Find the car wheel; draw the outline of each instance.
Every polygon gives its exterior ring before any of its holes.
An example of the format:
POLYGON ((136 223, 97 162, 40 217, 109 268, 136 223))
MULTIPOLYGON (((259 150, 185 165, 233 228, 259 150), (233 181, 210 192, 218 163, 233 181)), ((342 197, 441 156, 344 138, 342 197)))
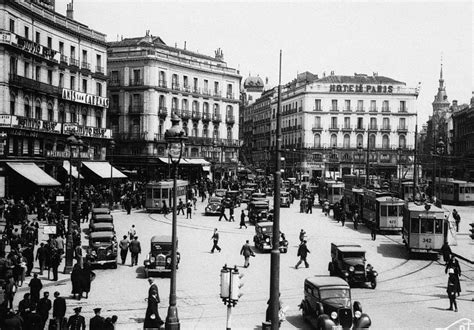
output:
POLYGON ((301 306, 303 320, 307 321, 308 315, 306 308, 306 303, 303 299, 300 306, 301 306))
POLYGON ((117 263, 116 262, 112 264, 111 267, 113 269, 117 269, 117 263))
POLYGON ((377 282, 375 277, 371 282, 371 288, 374 289, 376 288, 377 282))

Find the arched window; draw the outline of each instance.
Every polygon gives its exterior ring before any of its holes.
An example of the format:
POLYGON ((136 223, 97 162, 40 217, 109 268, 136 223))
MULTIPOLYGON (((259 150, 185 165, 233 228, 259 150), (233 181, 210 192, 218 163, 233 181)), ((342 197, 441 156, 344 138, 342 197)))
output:
POLYGON ((198 112, 199 110, 199 105, 198 101, 193 101, 192 106, 192 111, 194 112, 198 112))
POLYGON ((214 116, 219 115, 219 104, 216 104, 216 102, 213 106, 213 114, 214 116))
POLYGON ((344 148, 349 149, 350 147, 350 136, 349 134, 345 134, 344 136, 343 145, 344 148))
POLYGON ((42 116, 41 102, 38 98, 35 102, 35 119, 41 120, 42 116))
POLYGON ((217 124, 215 127, 214 125, 213 134, 213 139, 218 139, 219 137, 219 130, 217 124))
POLYGON ((58 122, 63 123, 64 123, 66 118, 65 115, 64 104, 60 104, 59 106, 58 117, 58 122))
POLYGON ((209 133, 208 126, 207 124, 205 125, 203 125, 203 131, 202 133, 203 137, 207 138, 209 137, 209 133))
POLYGON ((70 114, 70 122, 73 123, 77 123, 78 119, 78 116, 77 115, 75 106, 71 106, 69 110, 70 114))
POLYGON ((399 147, 404 148, 406 148, 406 137, 404 135, 400 135, 399 138, 399 147))
POLYGON ((159 74, 159 86, 162 87, 166 87, 166 75, 164 71, 160 71, 159 74))
POLYGON ((227 92, 226 94, 227 98, 232 99, 233 97, 233 91, 232 84, 227 84, 227 92))
POLYGON ((362 134, 358 134, 356 139, 357 147, 362 146, 363 146, 363 136, 362 134))
POLYGON ((226 116, 229 118, 233 118, 233 107, 230 105, 229 104, 226 108, 226 116))
POLYGON ((317 148, 321 147, 321 138, 320 134, 315 134, 314 137, 314 147, 317 148))
POLYGON ((227 138, 228 140, 232 140, 232 127, 228 126, 230 127, 227 127, 227 138))
POLYGON ((95 114, 96 116, 96 126, 97 128, 101 128, 102 126, 102 112, 99 110, 97 110, 95 114))
POLYGON ((173 74, 172 77, 172 89, 179 89, 179 81, 178 76, 177 74, 173 74))
POLYGON ((159 98, 159 109, 163 109, 166 108, 166 100, 164 95, 160 95, 159 98))
POLYGON ((87 126, 88 122, 87 124, 88 111, 86 107, 82 108, 81 113, 81 123, 83 126, 87 126))
POLYGON ((15 115, 16 96, 14 93, 10 93, 10 113, 11 115, 15 115))
POLYGON ((192 135, 194 137, 198 137, 198 124, 196 123, 193 124, 192 135))
POLYGON ((330 140, 330 146, 331 148, 335 146, 337 147, 337 136, 336 134, 332 134, 330 140))
POLYGON ((31 116, 31 107, 29 101, 29 100, 26 96, 24 99, 24 116, 30 118, 31 116))
POLYGON ((183 99, 182 102, 182 110, 186 110, 190 109, 188 107, 188 101, 187 99, 183 99))
POLYGON ((48 103, 47 105, 48 121, 54 121, 54 116, 53 105, 52 103, 48 103))
POLYGON ((383 135, 382 140, 382 148, 384 149, 388 149, 390 145, 390 143, 389 136, 387 135, 383 135))
POLYGON ((173 97, 172 100, 172 106, 171 104, 172 111, 176 111, 178 108, 178 99, 175 97, 173 97))
POLYGON ((369 147, 372 149, 376 148, 375 147, 375 135, 373 134, 372 133, 369 137, 369 147))
POLYGON ((209 114, 209 106, 208 102, 204 102, 203 105, 203 113, 205 114, 209 114))
POLYGON ((185 134, 187 137, 189 132, 188 131, 187 121, 183 121, 182 124, 182 128, 185 133, 185 134))

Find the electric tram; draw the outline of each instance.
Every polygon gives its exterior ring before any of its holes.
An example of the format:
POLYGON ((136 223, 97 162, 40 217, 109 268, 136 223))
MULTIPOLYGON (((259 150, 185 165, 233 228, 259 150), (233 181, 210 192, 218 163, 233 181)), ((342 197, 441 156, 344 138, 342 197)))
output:
MULTIPOLYGON (((461 180, 455 180, 448 178, 435 178, 435 182, 437 194, 436 195, 441 199, 443 203, 450 204, 474 204, 474 182, 469 182, 461 180)), ((431 180, 428 180, 428 181, 431 186, 431 180)))
POLYGON ((343 195, 344 187, 344 183, 339 181, 331 180, 325 180, 320 180, 318 196, 320 205, 322 205, 326 200, 329 202, 330 208, 333 208, 334 204, 342 199, 343 195))
POLYGON ((362 208, 362 218, 368 228, 374 228, 380 231, 389 231, 398 232, 402 230, 403 220, 403 208, 405 201, 399 198, 395 197, 388 191, 365 189, 363 197, 362 208))
MULTIPOLYGON (((163 202, 165 202, 167 207, 170 208, 172 207, 173 194, 173 180, 163 180, 163 181, 147 183, 145 192, 146 196, 145 205, 147 212, 158 212, 162 211, 163 207, 163 202)), ((177 180, 177 200, 179 201, 180 197, 184 202, 186 199, 186 194, 188 186, 188 181, 184 180, 177 180)))

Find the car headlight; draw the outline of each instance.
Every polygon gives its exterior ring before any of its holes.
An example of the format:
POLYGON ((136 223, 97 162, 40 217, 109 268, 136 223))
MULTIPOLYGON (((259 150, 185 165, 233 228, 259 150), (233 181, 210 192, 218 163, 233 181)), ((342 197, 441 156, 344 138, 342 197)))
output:
POLYGON ((265 241, 266 243, 270 243, 270 239, 268 238, 266 238, 265 241))
POLYGON ((91 255, 96 256, 97 254, 97 253, 94 249, 91 253, 91 255))
POLYGON ((378 273, 375 271, 372 272, 374 277, 378 276, 378 273))
POLYGON ((145 267, 146 266, 150 265, 150 261, 146 260, 144 262, 145 267))
POLYGON ((171 264, 172 259, 169 257, 167 259, 166 257, 166 262, 169 264, 171 264))
POLYGON ((334 320, 336 320, 338 315, 337 314, 334 310, 331 314, 331 318, 334 320))
POLYGON ((352 272, 356 269, 352 266, 350 266, 349 269, 350 272, 352 272))
POLYGON ((155 257, 154 256, 150 256, 149 261, 151 262, 155 262, 155 257))
POLYGON ((357 310, 354 314, 355 318, 360 318, 362 313, 360 312, 362 311, 357 310))

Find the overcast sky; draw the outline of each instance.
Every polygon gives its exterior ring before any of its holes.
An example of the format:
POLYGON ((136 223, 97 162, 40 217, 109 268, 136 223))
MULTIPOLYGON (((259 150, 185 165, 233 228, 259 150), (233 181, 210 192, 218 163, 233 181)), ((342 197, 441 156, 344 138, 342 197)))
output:
MULTIPOLYGON (((94 29, 107 34, 108 41, 115 41, 119 36, 128 37, 143 36, 148 29, 152 35, 160 36, 166 44, 181 47, 187 42, 187 49, 212 56, 217 48, 222 48, 228 66, 239 69, 243 79, 250 74, 269 78, 271 84, 278 84, 278 64, 279 50, 283 50, 282 84, 292 80, 298 72, 310 71, 321 76, 323 72, 335 71, 336 75, 351 75, 355 73, 378 74, 406 82, 407 86, 414 87, 421 81, 421 90, 417 105, 420 125, 427 120, 432 111, 431 103, 437 91, 441 56, 443 60, 445 83, 449 100, 457 100, 461 103, 469 103, 474 86, 473 47, 473 23, 474 9, 471 1, 457 2, 382 1, 376 2, 356 1, 223 1, 192 1, 124 0, 120 1, 104 0, 74 0, 74 18, 94 29)), ((65 15, 67 0, 56 0, 56 10, 65 15)))

